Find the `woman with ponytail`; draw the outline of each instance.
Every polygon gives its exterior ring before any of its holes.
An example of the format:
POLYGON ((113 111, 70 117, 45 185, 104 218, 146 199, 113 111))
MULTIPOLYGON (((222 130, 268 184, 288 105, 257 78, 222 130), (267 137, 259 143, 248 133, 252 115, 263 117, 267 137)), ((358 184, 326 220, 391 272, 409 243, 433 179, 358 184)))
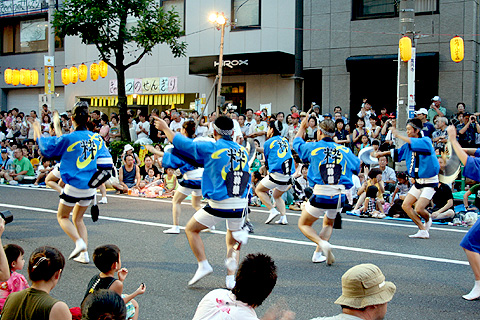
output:
MULTIPOLYGON (((60 173, 65 186, 61 195, 57 213, 57 219, 62 229, 75 243, 75 248, 68 258, 81 263, 89 263, 89 258, 87 250, 87 230, 83 220, 83 215, 90 204, 96 193, 96 188, 104 182, 104 178, 109 176, 101 174, 106 170, 111 170, 113 163, 112 159, 103 139, 99 134, 87 130, 86 126, 89 118, 88 103, 84 101, 78 101, 72 111, 73 125, 75 129, 72 133, 63 135, 59 137, 41 137, 40 126, 34 122, 35 137, 42 155, 49 158, 61 158, 60 173), (73 224, 69 218, 73 210, 73 224)), ((96 211, 96 218, 92 207, 92 220, 98 219, 98 207, 96 211)), ((58 113, 54 113, 54 122, 58 122, 58 113)))
POLYGON ((32 284, 30 288, 10 294, 6 301, 1 314, 1 319, 18 320, 25 320, 29 319, 42 320, 52 320, 56 319, 71 320, 72 318, 70 311, 66 303, 56 299, 50 296, 50 292, 57 284, 60 279, 65 263, 65 258, 59 250, 53 247, 45 246, 36 249, 30 256, 28 270, 28 274, 32 284))

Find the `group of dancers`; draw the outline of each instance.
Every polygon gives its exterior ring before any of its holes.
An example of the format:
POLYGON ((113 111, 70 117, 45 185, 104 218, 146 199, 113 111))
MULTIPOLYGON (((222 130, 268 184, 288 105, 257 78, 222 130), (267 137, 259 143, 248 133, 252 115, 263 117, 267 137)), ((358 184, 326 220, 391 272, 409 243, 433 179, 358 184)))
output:
MULTIPOLYGON (((196 124, 185 122, 181 133, 172 131, 163 119, 155 118, 156 129, 164 132, 174 147, 162 153, 164 166, 180 169, 184 178, 173 199, 174 227, 164 231, 168 233, 179 233, 180 204, 188 195, 192 194, 192 204, 196 212, 186 225, 185 230, 192 251, 198 261, 198 268, 188 284, 192 285, 214 271, 207 259, 200 232, 208 228, 212 229, 218 222, 226 222, 227 230, 226 238, 227 250, 225 263, 227 268, 226 287, 230 289, 235 286, 235 275, 238 265, 240 248, 247 243, 248 233, 244 226, 248 205, 248 195, 252 186, 249 171, 249 151, 234 140, 234 121, 226 116, 220 116, 213 123, 213 139, 192 139, 196 124), (202 209, 199 202, 202 197, 208 201, 202 209)), ((35 138, 44 157, 61 157, 60 173, 65 186, 60 197, 57 216, 60 226, 76 245, 68 259, 74 259, 83 256, 82 262, 88 261, 88 238, 83 216, 95 195, 97 187, 108 178, 108 172, 113 166, 112 158, 102 138, 96 133, 88 131, 86 127, 89 115, 87 102, 79 102, 73 107, 72 115, 75 132, 57 137, 42 137, 40 127, 34 123, 35 138), (73 210, 73 224, 68 217, 73 210)), ((293 148, 303 161, 310 163, 307 178, 313 194, 303 208, 298 224, 302 233, 317 245, 312 257, 314 263, 325 262, 330 266, 335 260, 329 240, 332 234, 334 223, 341 210, 346 199, 346 193, 353 185, 351 176, 360 172, 360 161, 349 149, 334 142, 335 123, 330 120, 323 120, 318 126, 317 141, 305 142, 303 137, 309 121, 307 116, 301 124, 293 143, 293 148), (318 234, 312 226, 323 214, 323 227, 318 234)), ((422 122, 417 119, 410 119, 406 126, 407 137, 402 136, 393 128, 392 133, 405 143, 401 148, 377 154, 378 158, 389 153, 397 161, 406 160, 408 174, 416 180, 403 203, 404 210, 419 228, 418 232, 410 237, 427 239, 432 221, 425 208, 435 192, 440 168, 430 139, 421 135, 422 122)), ((256 193, 269 210, 268 224, 279 216, 278 224, 287 224, 285 205, 281 197, 291 184, 293 160, 288 140, 282 137, 283 123, 271 120, 263 148, 265 160, 269 173, 256 187, 256 193), (273 190, 273 205, 268 194, 269 190, 273 190)), ((471 292, 463 297, 468 300, 480 298, 480 219, 461 241, 475 276, 475 285, 471 292)), ((480 182, 480 150, 462 149, 456 139, 456 130, 452 125, 448 129, 449 139, 460 160, 465 166, 464 175, 480 182)), ((156 153, 152 147, 147 149, 156 153)))

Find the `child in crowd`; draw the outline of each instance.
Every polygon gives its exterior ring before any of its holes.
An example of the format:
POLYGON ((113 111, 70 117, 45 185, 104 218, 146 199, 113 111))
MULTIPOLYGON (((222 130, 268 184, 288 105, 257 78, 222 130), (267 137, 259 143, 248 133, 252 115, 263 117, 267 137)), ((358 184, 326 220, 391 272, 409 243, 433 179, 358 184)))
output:
POLYGON ((307 196, 305 194, 305 190, 308 186, 307 174, 308 172, 309 165, 307 164, 302 164, 301 172, 301 176, 293 179, 294 197, 294 204, 290 205, 288 209, 296 211, 301 211, 301 205, 304 201, 308 200, 307 196))
POLYGON ((360 149, 361 150, 365 148, 370 147, 370 143, 369 143, 370 141, 367 135, 363 135, 361 138, 361 142, 360 149))
POLYGON ((252 179, 252 186, 250 190, 250 205, 255 206, 259 206, 261 205, 261 201, 260 200, 257 196, 255 192, 256 187, 257 185, 263 178, 259 171, 253 171, 252 174, 251 181, 252 179))
POLYGON ((140 183, 139 185, 140 191, 148 186, 150 186, 154 185, 153 183, 160 179, 155 176, 155 172, 153 168, 150 168, 147 173, 147 174, 144 178, 140 183))
POLYGON ((53 170, 53 167, 50 165, 51 163, 50 159, 42 158, 42 162, 41 165, 38 166, 36 174, 37 176, 36 180, 34 184, 36 186, 45 181, 45 179, 49 173, 53 170))
POLYGON ((127 269, 121 267, 120 250, 116 245, 105 245, 96 248, 93 254, 93 260, 95 265, 101 272, 93 277, 88 284, 84 299, 91 293, 101 289, 107 289, 113 291, 122 296, 127 308, 127 315, 126 319, 130 319, 134 320, 138 319, 139 313, 139 307, 137 302, 133 298, 144 293, 146 289, 144 284, 142 283, 136 291, 128 295, 123 294, 123 287, 124 281, 128 273, 127 269), (114 278, 116 273, 118 275, 118 279, 114 278))
POLYGON ((410 190, 411 184, 405 172, 398 172, 396 176, 397 176, 397 185, 395 189, 393 194, 392 194, 390 202, 391 206, 388 212, 388 215, 395 218, 406 218, 408 217, 404 210, 402 209, 402 205, 403 201, 407 195, 409 190, 410 190))
POLYGON ((10 270, 10 279, 0 284, 0 309, 2 309, 8 296, 13 292, 18 292, 30 287, 29 286, 28 283, 24 276, 15 271, 23 269, 25 261, 24 258, 24 252, 23 248, 17 245, 13 244, 9 244, 4 246, 4 250, 6 255, 10 270))
POLYGON ((164 186, 165 190, 164 195, 173 197, 174 193, 178 186, 177 179, 177 178, 174 174, 174 169, 172 168, 166 168, 166 174, 164 177, 164 186))
POLYGON ((362 211, 361 217, 370 217, 382 219, 386 217, 385 216, 382 203, 378 197, 378 188, 374 185, 372 185, 367 188, 366 195, 362 211))

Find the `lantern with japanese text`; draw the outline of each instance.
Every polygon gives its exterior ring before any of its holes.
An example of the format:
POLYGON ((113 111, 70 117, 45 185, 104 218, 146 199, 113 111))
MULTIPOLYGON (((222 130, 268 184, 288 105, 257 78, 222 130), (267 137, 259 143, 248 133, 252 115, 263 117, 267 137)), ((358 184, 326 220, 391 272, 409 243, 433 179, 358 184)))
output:
POLYGON ((64 68, 61 70, 61 74, 62 82, 64 85, 68 85, 71 81, 70 74, 70 69, 68 68, 64 68))
POLYGON ((90 76, 93 81, 96 81, 98 79, 99 75, 99 65, 96 63, 92 63, 90 67, 90 76))
POLYGON ((38 84, 39 74, 38 76, 38 71, 34 69, 30 71, 30 79, 31 85, 36 86, 38 84))
POLYGON ((453 37, 450 42, 451 58, 452 60, 457 63, 462 61, 464 58, 464 41, 461 37, 457 36, 453 37))
POLYGON ((70 75, 71 83, 74 84, 78 81, 78 71, 77 67, 73 66, 70 69, 70 75))
POLYGON ((400 57, 402 61, 407 62, 411 59, 412 55, 412 42, 410 38, 405 36, 399 40, 400 57))
POLYGON ((14 69, 12 73, 12 85, 17 86, 20 82, 20 71, 18 69, 14 69))
POLYGON ((9 68, 7 68, 4 72, 4 79, 7 85, 8 84, 12 84, 13 70, 9 68))
POLYGON ((78 74, 79 80, 83 82, 87 79, 88 75, 88 67, 86 65, 82 63, 78 68, 78 74))
POLYGON ((108 64, 102 60, 99 63, 99 73, 102 78, 105 78, 107 76, 108 72, 108 64))

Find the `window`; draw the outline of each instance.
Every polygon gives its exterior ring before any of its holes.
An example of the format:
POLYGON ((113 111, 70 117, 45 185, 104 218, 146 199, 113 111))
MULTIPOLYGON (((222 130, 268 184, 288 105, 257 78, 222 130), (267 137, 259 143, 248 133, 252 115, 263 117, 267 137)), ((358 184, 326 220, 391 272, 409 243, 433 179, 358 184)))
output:
MULTIPOLYGON (((397 0, 353 0, 353 4, 352 15, 353 20, 360 19, 378 18, 393 17, 398 17, 399 1, 397 0)), ((438 13, 438 0, 415 0, 415 14, 429 14, 438 13)))
POLYGON ((261 0, 232 0, 232 12, 231 16, 234 23, 235 24, 232 30, 236 30, 259 29, 261 25, 261 0))
POLYGON ((163 5, 165 11, 169 11, 173 9, 178 13, 180 21, 181 29, 181 30, 185 30, 185 7, 184 0, 165 0, 161 1, 161 3, 162 7, 163 5))
MULTIPOLYGON (((10 54, 36 52, 44 52, 48 51, 48 23, 46 18, 36 18, 38 19, 24 20, 6 20, 2 28, 2 54, 10 54)), ((63 40, 55 36, 55 48, 63 48, 63 40)))

